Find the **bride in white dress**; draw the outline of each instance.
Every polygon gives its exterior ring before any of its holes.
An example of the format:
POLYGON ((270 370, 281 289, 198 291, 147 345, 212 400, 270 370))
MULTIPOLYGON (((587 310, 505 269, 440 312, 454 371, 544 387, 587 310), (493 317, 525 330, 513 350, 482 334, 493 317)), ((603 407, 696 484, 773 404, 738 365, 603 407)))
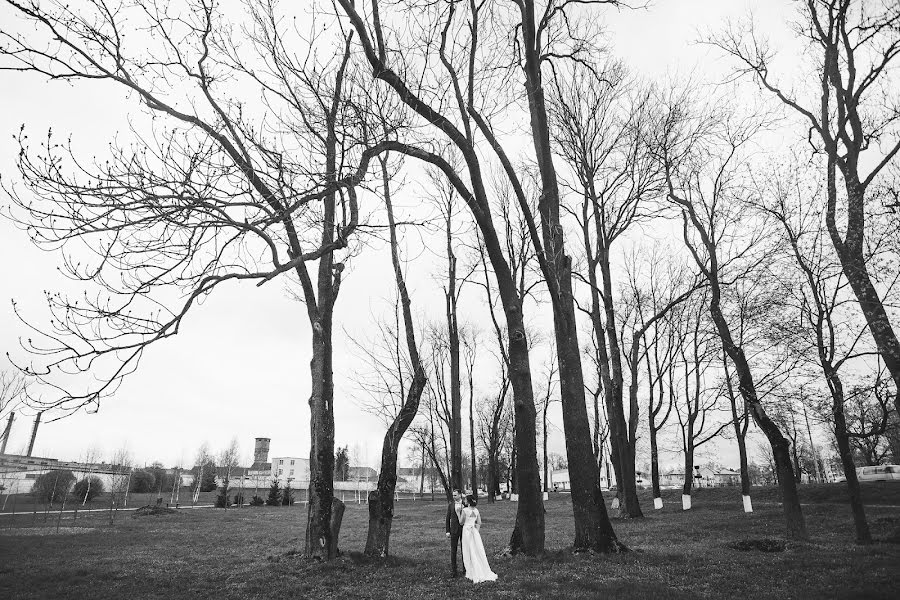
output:
POLYGON ((487 581, 493 581, 497 579, 497 575, 492 572, 488 563, 480 533, 481 518, 477 507, 477 501, 474 496, 470 495, 466 498, 467 506, 462 509, 460 519, 462 527, 462 543, 463 559, 465 567, 465 577, 476 583, 487 581))

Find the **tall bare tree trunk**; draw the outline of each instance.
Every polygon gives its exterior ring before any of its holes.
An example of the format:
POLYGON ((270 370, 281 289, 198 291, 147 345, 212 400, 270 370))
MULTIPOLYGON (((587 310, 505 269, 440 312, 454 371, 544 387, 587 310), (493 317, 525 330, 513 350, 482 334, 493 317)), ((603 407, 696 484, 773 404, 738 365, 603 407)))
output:
POLYGON ((619 515, 626 518, 639 518, 643 516, 637 497, 635 459, 632 449, 632 441, 629 434, 632 427, 624 414, 624 381, 621 358, 622 354, 617 328, 612 295, 612 280, 608 253, 608 249, 603 249, 598 256, 603 289, 602 302, 605 318, 605 337, 609 346, 608 355, 610 374, 609 405, 610 436, 614 449, 614 461, 618 460, 618 468, 616 472, 620 500, 619 515))
POLYGON ((450 441, 450 480, 452 489, 463 489, 462 466, 461 397, 461 377, 460 342, 457 309, 457 293, 456 270, 457 260, 453 251, 452 242, 451 212, 448 206, 448 211, 446 223, 446 236, 448 259, 448 287, 445 292, 445 302, 450 360, 450 384, 451 406, 450 441))
POLYGON ((571 258, 565 254, 564 235, 560 220, 560 200, 558 183, 551 150, 549 125, 541 73, 541 42, 532 0, 522 0, 519 6, 522 15, 521 34, 523 42, 525 85, 531 121, 532 139, 541 180, 541 194, 538 206, 540 215, 547 282, 553 307, 554 325, 559 365, 560 387, 575 527, 575 550, 590 549, 605 552, 615 552, 626 548, 618 541, 611 524, 600 488, 598 472, 593 463, 593 450, 584 393, 584 384, 572 288, 571 258))
POLYGON ((383 443, 381 466, 376 489, 368 494, 369 524, 365 555, 383 557, 389 555, 389 544, 392 525, 397 474, 397 463, 399 443, 415 417, 427 381, 425 371, 419 356, 411 310, 411 300, 406 287, 399 255, 396 227, 391 198, 386 156, 380 157, 384 198, 388 216, 392 263, 402 312, 407 348, 414 374, 403 405, 386 432, 383 443))
MULTIPOLYGON (((312 332, 311 393, 309 400, 311 441, 310 454, 310 482, 308 490, 308 514, 305 541, 305 553, 308 557, 329 560, 335 558, 338 552, 338 537, 343 514, 343 502, 333 496, 334 464, 335 455, 334 434, 333 325, 333 312, 340 288, 343 263, 335 263, 333 252, 326 252, 319 259, 315 289, 303 261, 297 267, 312 332)), ((336 125, 345 71, 350 57, 350 38, 345 43, 343 60, 336 76, 331 106, 326 118, 325 157, 325 180, 328 185, 337 179, 337 142, 336 125)), ((323 216, 321 242, 323 246, 333 243, 335 234, 336 195, 333 191, 323 199, 323 216)), ((291 226, 287 232, 296 239, 296 234, 291 226)))
POLYGON ((864 506, 862 500, 860 487, 853 458, 842 405, 838 409, 836 401, 833 406, 836 439, 847 486, 848 494, 856 532, 856 540, 858 544, 872 544, 871 532, 868 525, 864 506))
MULTIPOLYGON (((621 410, 621 402, 617 403, 610 368, 610 362, 606 338, 606 330, 603 323, 599 284, 596 272, 596 265, 599 261, 599 255, 589 259, 590 264, 587 269, 591 299, 591 308, 590 313, 596 348, 600 380, 606 406, 610 445, 610 456, 617 485, 617 494, 621 506, 622 492, 622 469, 620 459, 620 448, 619 444, 624 426, 624 414, 621 410)), ((587 226, 583 231, 585 252, 592 254, 590 241, 587 226)), ((599 409, 595 398, 595 421, 599 423, 599 409)), ((595 444, 595 454, 599 457, 599 445, 595 444)), ((608 480, 611 486, 611 474, 607 473, 608 480)), ((585 213, 585 221, 587 221, 587 213, 585 213)))

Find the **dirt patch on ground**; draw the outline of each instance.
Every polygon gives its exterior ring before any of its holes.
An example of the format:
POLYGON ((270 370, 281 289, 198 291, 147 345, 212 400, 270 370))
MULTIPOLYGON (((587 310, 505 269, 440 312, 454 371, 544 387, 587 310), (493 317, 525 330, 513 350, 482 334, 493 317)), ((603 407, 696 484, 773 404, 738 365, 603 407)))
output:
POLYGON ((752 539, 736 541, 728 544, 730 548, 741 551, 779 552, 785 551, 786 546, 786 542, 782 540, 763 538, 765 539, 752 539))
POLYGON ((169 514, 175 514, 178 510, 166 507, 147 505, 134 511, 132 517, 153 516, 157 516, 169 514))
POLYGON ((17 527, 15 528, 8 528, 0 529, 0 535, 17 536, 35 536, 58 535, 66 535, 90 533, 96 530, 96 528, 88 527, 55 527, 17 527))

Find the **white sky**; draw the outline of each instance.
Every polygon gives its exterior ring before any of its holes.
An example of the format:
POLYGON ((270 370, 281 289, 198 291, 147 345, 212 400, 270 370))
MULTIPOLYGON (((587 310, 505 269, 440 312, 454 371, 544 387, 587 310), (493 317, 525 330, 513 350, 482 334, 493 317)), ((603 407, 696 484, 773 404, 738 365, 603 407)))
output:
MULTIPOLYGON (((308 456, 309 330, 303 306, 288 298, 281 283, 275 281, 259 289, 250 285, 221 287, 185 321, 181 334, 147 351, 138 372, 127 379, 114 398, 107 399, 97 414, 80 414, 40 427, 34 454, 76 460, 92 448, 107 461, 118 448, 127 447, 138 463, 160 460, 167 465, 190 465, 199 444, 206 440, 214 451, 224 448, 232 437, 238 437, 246 462, 252 458, 253 437, 271 437, 271 456, 308 456)), ((606 11, 611 48, 640 74, 652 78, 675 72, 703 75, 719 73, 726 65, 711 58, 709 49, 691 44, 698 28, 715 28, 723 19, 743 16, 752 7, 759 22, 778 39, 786 40, 783 23, 792 3, 786 0, 660 0, 649 10, 619 12, 606 11)), ((14 162, 17 146, 12 137, 24 122, 35 141, 51 126, 59 137, 71 134, 77 148, 103 156, 104 144, 118 131, 127 132, 125 112, 137 109, 135 99, 125 100, 102 85, 50 83, 33 75, 5 73, 0 75, 0 167, 5 182, 15 175, 14 162)), ((362 461, 377 467, 384 428, 377 419, 365 414, 348 397, 354 385, 347 378, 352 361, 341 327, 356 335, 366 332, 372 312, 380 312, 392 284, 387 255, 381 251, 356 259, 344 284, 336 313, 335 359, 337 444, 358 445, 362 461)), ((40 252, 7 219, 0 220, 0 349, 22 360, 17 338, 28 333, 12 313, 10 298, 14 298, 26 314, 37 315, 43 302, 42 290, 58 288, 62 279, 55 271, 59 255, 40 252)), ((422 276, 410 284, 415 305, 442 306, 438 281, 422 276)), ((7 451, 23 452, 30 436, 31 417, 18 415, 7 451)), ((418 268, 435 272, 442 268, 440 259, 425 253, 418 268)), ((551 451, 564 452, 561 430, 551 431, 551 451)), ((736 463, 730 444, 720 450, 719 461, 736 463)), ((0 22, 12 18, 6 5, 0 9, 0 22)), ((536 360, 533 365, 536 375, 542 369, 536 360)))

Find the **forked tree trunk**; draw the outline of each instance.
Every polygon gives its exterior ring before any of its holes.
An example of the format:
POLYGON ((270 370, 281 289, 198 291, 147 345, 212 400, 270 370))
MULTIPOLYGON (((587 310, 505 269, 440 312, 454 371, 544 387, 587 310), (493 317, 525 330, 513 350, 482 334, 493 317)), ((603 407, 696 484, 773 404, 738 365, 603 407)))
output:
POLYGON ((388 555, 394 508, 394 499, 397 477, 397 463, 399 443, 416 415, 427 380, 418 352, 411 309, 411 301, 406 287, 400 262, 395 222, 391 200, 386 158, 381 160, 382 178, 389 225, 392 262, 403 318, 407 348, 414 373, 403 405, 384 436, 381 465, 377 487, 368 494, 369 524, 365 555, 384 557, 388 555))
MULTIPOLYGON (((588 269, 589 286, 591 295, 591 309, 590 313, 597 351, 599 367, 599 375, 603 390, 604 400, 606 407, 610 446, 610 456, 617 487, 617 496, 621 508, 623 496, 621 482, 623 477, 620 459, 621 452, 619 443, 622 439, 620 432, 624 427, 624 413, 620 410, 621 404, 616 402, 613 380, 610 371, 610 361, 607 347, 606 334, 601 314, 602 313, 600 296, 595 266, 591 265, 588 269)), ((591 246, 586 226, 583 230, 585 251, 591 253, 591 246)), ((610 473, 606 475, 611 486, 610 473)), ((595 417, 599 418, 598 412, 595 407, 595 417)), ((598 260, 595 256, 594 261, 598 260)))
POLYGON ((584 393, 584 383, 572 287, 571 258, 565 254, 564 235, 560 220, 560 201, 558 183, 551 151, 549 125, 541 74, 541 47, 533 4, 528 0, 519 5, 522 16, 521 32, 524 43, 524 69, 533 143, 541 181, 541 195, 538 205, 544 249, 553 249, 545 255, 548 284, 553 307, 555 338, 559 363, 560 388, 575 530, 574 550, 593 550, 603 552, 615 552, 626 549, 615 536, 600 488, 599 474, 593 463, 593 449, 584 393))
POLYGON ((613 456, 620 500, 619 515, 624 518, 639 518, 643 516, 637 497, 635 466, 635 458, 631 450, 632 445, 629 436, 629 425, 624 412, 624 382, 621 358, 621 347, 619 343, 612 294, 612 280, 607 249, 598 256, 603 288, 602 304, 605 315, 605 338, 609 346, 608 354, 610 387, 608 397, 610 405, 608 407, 611 443, 614 449, 613 456))

